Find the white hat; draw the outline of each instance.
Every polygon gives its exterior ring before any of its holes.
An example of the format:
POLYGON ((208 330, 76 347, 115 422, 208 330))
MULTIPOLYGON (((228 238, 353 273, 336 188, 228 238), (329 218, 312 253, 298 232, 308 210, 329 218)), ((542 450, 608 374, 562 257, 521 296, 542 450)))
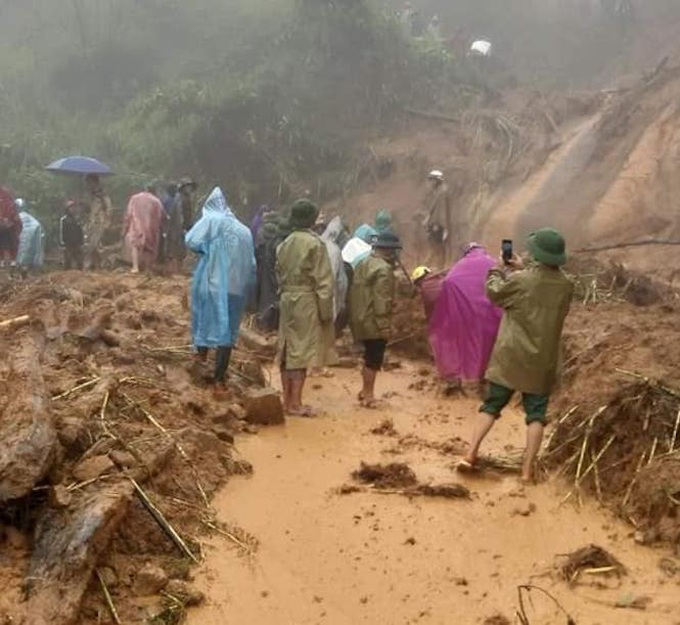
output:
POLYGON ((432 170, 428 175, 429 180, 430 179, 436 179, 442 181, 444 180, 444 175, 442 171, 438 170, 432 170))
POLYGON ((21 198, 17 198, 15 201, 15 205, 18 211, 19 210, 20 211, 24 209, 25 205, 25 201, 21 198))

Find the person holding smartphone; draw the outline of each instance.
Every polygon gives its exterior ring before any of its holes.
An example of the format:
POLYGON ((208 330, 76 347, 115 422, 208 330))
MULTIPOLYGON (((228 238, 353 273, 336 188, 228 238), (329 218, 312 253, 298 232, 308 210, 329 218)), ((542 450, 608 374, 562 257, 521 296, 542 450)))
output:
POLYGON ((565 239, 558 231, 545 227, 529 236, 527 248, 535 264, 525 269, 520 258, 513 253, 509 241, 505 241, 499 265, 490 271, 486 284, 486 292, 489 299, 503 310, 501 325, 486 375, 489 386, 486 398, 474 427, 470 449, 457 468, 462 471, 474 470, 477 462, 480 445, 516 392, 520 392, 526 417, 527 438, 521 476, 522 481, 527 483, 532 480, 534 462, 541 445, 551 391, 557 379, 562 331, 572 301, 574 286, 561 269, 567 260, 565 239))

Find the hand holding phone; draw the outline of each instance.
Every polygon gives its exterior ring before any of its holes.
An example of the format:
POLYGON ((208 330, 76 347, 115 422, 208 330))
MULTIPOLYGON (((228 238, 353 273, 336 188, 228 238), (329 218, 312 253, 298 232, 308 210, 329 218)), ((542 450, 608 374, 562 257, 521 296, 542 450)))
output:
POLYGON ((509 239, 504 239, 502 242, 502 258, 503 262, 507 265, 511 264, 514 256, 513 247, 513 241, 509 239))

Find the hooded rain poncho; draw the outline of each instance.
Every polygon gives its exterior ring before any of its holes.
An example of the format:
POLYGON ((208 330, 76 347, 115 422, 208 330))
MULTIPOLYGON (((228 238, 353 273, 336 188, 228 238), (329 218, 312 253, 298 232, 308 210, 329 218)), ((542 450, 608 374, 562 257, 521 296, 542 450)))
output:
POLYGON ((343 229, 343 225, 340 217, 337 216, 331 220, 321 238, 325 243, 328 253, 334 278, 334 320, 337 320, 339 315, 344 311, 347 299, 348 283, 348 279, 344 264, 342 253, 338 245, 338 240, 342 233, 343 229))
POLYGON ((443 379, 457 379, 463 381, 478 381, 483 379, 494 346, 502 315, 502 310, 491 302, 485 293, 485 282, 490 269, 496 265, 496 261, 482 248, 474 248, 455 264, 446 277, 429 325, 429 338, 439 373, 443 379))
POLYGON ((157 260, 160 247, 162 222, 164 213, 161 201, 153 194, 146 191, 133 195, 130 199, 126 212, 124 226, 125 236, 125 250, 128 257, 132 248, 139 250, 140 260, 147 266, 152 264, 157 260))
POLYGON ((17 256, 17 264, 23 267, 31 268, 36 267, 42 267, 44 258, 43 237, 43 228, 39 221, 23 210, 19 215, 22 225, 17 256))
POLYGON ((238 335, 240 320, 247 297, 255 282, 256 272, 253 241, 250 230, 238 220, 229 207, 221 189, 217 186, 209 196, 203 208, 203 216, 186 235, 186 246, 200 257, 194 273, 192 288, 192 332, 194 346, 212 348, 235 345, 238 335))

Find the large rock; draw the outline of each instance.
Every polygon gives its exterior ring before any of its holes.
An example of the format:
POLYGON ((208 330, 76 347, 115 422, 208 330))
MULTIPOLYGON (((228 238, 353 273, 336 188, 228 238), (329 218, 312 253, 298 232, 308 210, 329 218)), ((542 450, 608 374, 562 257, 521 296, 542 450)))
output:
POLYGON ((276 425, 283 424, 285 420, 284 417, 283 407, 279 393, 270 387, 263 389, 256 389, 248 391, 245 395, 243 401, 246 411, 246 420, 248 423, 261 425, 276 425))
POLYGON ((40 364, 44 346, 44 337, 38 337, 29 330, 24 330, 26 335, 19 348, 9 358, 7 375, 0 387, 0 469, 0 504, 29 495, 37 483, 46 477, 53 463, 58 445, 56 433, 49 409, 49 400, 44 385, 40 364))

